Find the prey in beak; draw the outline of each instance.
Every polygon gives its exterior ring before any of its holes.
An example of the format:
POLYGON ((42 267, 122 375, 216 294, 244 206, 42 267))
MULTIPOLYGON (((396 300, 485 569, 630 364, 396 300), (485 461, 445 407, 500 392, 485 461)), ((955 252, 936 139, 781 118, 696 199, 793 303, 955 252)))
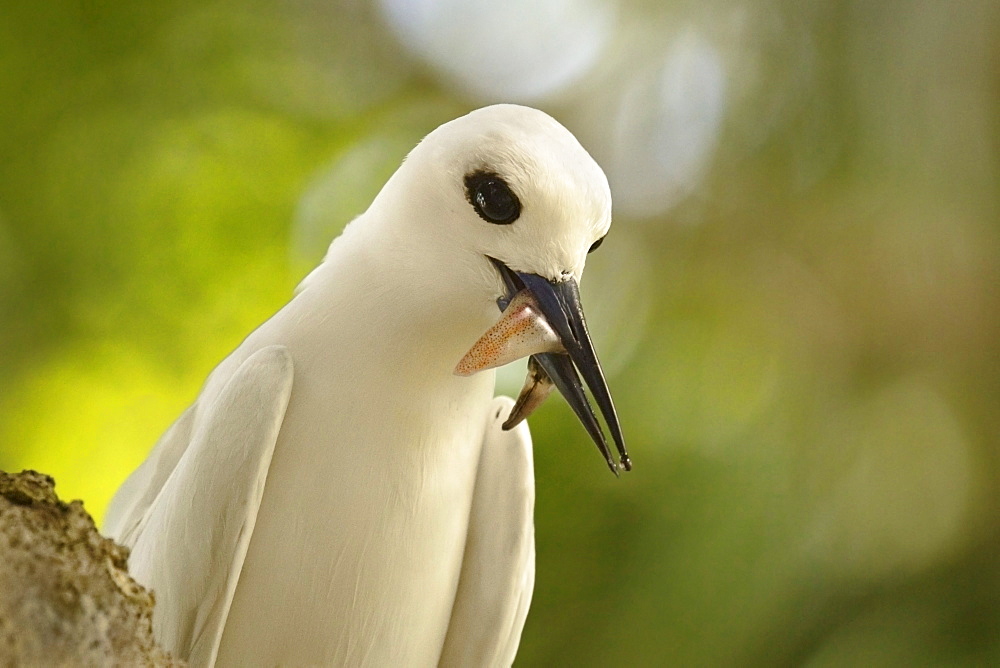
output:
POLYGON ((494 258, 489 258, 499 272, 507 289, 507 295, 497 300, 504 316, 479 339, 460 361, 455 370, 457 375, 470 375, 478 371, 503 365, 529 355, 527 379, 503 428, 509 430, 532 413, 544 400, 555 386, 563 395, 594 441, 611 471, 617 475, 620 469, 631 470, 631 464, 612 399, 587 329, 576 281, 571 278, 555 283, 535 274, 516 272, 494 258), (586 395, 583 381, 592 394, 599 408, 619 454, 619 462, 615 462, 602 429, 586 395))

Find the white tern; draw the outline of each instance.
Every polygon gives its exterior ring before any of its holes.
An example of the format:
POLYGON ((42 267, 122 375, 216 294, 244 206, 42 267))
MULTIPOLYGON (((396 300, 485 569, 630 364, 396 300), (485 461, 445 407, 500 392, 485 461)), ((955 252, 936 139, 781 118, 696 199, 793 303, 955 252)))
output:
POLYGON ((166 648, 195 665, 493 666, 513 663, 534 585, 534 472, 526 417, 555 386, 564 395, 613 471, 631 468, 615 410, 585 324, 577 286, 589 251, 596 249, 611 226, 611 196, 605 174, 569 131, 540 110, 497 104, 441 125, 414 148, 364 213, 350 223, 289 303, 253 332, 210 374, 199 395, 116 493, 105 518, 105 533, 131 548, 130 573, 155 592, 154 632, 166 648), (494 367, 530 355, 527 380, 518 401, 494 396, 494 367), (615 460, 583 388, 590 390, 618 452, 615 460))

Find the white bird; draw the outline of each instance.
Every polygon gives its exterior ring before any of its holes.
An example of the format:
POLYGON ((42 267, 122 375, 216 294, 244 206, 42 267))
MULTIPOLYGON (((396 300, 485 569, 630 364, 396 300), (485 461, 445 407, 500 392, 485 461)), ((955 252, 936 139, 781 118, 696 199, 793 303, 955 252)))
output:
POLYGON ((245 339, 209 376, 200 394, 117 492, 106 515, 105 532, 131 549, 130 573, 155 592, 154 632, 166 648, 195 665, 363 665, 367 666, 510 665, 517 650, 534 583, 534 483, 531 443, 526 424, 517 424, 541 402, 553 384, 567 397, 614 471, 630 468, 617 418, 584 322, 577 287, 587 256, 609 232, 611 193, 602 170, 567 130, 541 111, 510 105, 487 107, 441 126, 416 146, 363 214, 350 223, 290 302, 245 339), (494 395, 494 366, 529 355, 529 375, 518 403, 494 395), (621 455, 615 463, 576 371, 593 393, 621 455))

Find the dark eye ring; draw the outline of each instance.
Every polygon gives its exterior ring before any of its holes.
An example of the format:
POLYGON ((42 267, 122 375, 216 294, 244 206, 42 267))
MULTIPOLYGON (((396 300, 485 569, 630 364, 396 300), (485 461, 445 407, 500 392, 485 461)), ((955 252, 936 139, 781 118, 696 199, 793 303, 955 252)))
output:
POLYGON ((517 197, 506 183, 499 175, 484 171, 477 171, 465 176, 465 184, 468 198, 478 215, 486 221, 493 224, 509 224, 514 222, 519 216, 521 212, 521 204, 517 197))
POLYGON ((606 235, 600 238, 594 242, 588 250, 588 254, 593 252, 599 248, 603 242, 606 237, 606 235))

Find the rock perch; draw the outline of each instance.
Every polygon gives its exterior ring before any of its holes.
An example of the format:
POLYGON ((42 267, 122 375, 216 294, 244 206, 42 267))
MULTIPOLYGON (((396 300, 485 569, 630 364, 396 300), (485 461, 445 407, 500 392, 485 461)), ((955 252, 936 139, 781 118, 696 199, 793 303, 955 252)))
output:
POLYGON ((127 570, 128 550, 101 536, 80 500, 65 504, 55 495, 53 478, 33 471, 11 474, 0 471, 0 667, 41 665, 106 666, 112 665, 183 666, 155 644, 151 624, 154 596, 129 577, 127 570))

